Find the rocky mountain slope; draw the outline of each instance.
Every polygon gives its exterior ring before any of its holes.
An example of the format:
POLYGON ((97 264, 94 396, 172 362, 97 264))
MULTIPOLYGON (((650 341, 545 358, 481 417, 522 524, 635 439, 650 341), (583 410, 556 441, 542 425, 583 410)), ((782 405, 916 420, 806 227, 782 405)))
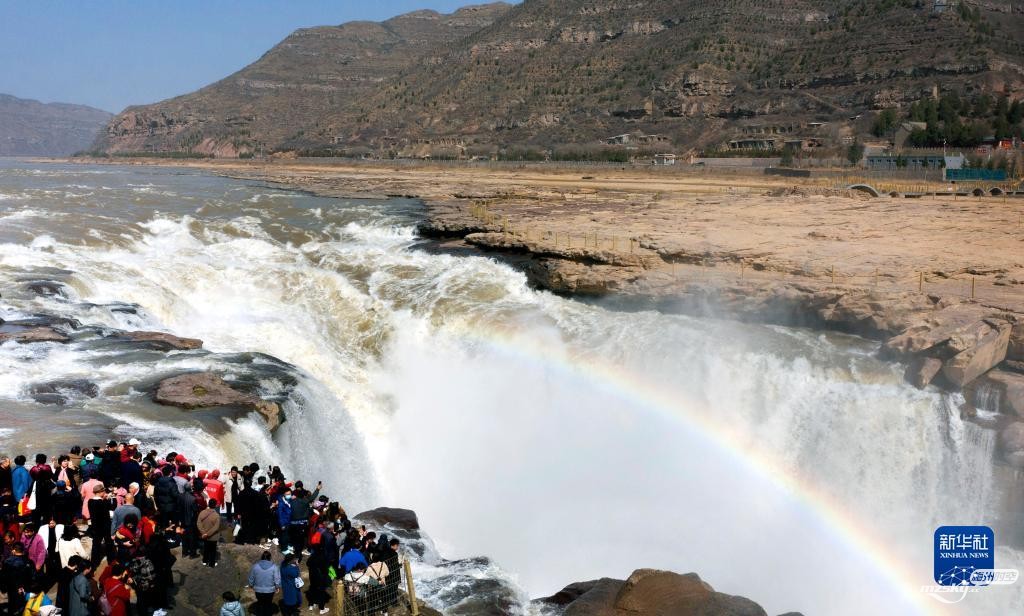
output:
POLYGON ((336 136, 318 121, 326 112, 354 109, 379 89, 394 81, 405 68, 416 62, 441 63, 440 50, 490 24, 498 16, 508 10, 508 5, 498 3, 464 8, 448 16, 427 10, 410 13, 381 22, 359 22, 297 30, 246 68, 196 92, 151 105, 128 108, 114 118, 96 144, 97 149, 114 152, 191 151, 227 156, 258 152, 260 148, 274 149, 288 143, 330 145, 336 136))
POLYGON ((88 148, 101 130, 113 116, 108 112, 85 106, 60 103, 44 104, 38 101, 0 94, 0 156, 65 156, 88 148))
POLYGON ((276 149, 361 148, 409 155, 486 152, 498 148, 597 143, 599 139, 630 131, 665 136, 646 145, 674 148, 713 145, 741 133, 744 126, 797 126, 797 133, 815 121, 856 133, 869 129, 867 111, 906 105, 939 89, 970 97, 982 92, 1019 98, 1024 92, 1024 7, 1011 0, 806 0, 754 2, 750 0, 528 0, 516 6, 492 5, 463 9, 449 16, 420 11, 378 24, 362 23, 297 31, 247 69, 195 93, 150 106, 128 109, 115 119, 97 144, 98 149, 120 151, 196 149, 229 155, 263 144, 276 149))

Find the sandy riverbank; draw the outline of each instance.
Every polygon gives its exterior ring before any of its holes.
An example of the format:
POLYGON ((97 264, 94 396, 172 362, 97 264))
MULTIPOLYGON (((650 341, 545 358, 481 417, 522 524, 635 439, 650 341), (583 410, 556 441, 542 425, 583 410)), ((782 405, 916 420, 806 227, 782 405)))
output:
POLYGON ((436 250, 478 250, 521 268, 535 285, 560 293, 600 297, 622 305, 850 331, 886 342, 885 352, 914 364, 928 358, 935 360, 908 378, 922 386, 934 381, 959 389, 1008 359, 1011 370, 1024 360, 1024 199, 995 197, 870 198, 860 193, 838 192, 820 182, 736 172, 604 167, 491 166, 280 161, 159 161, 132 162, 207 169, 213 173, 270 182, 327 196, 373 198, 404 196, 422 199, 426 208, 421 234, 436 241, 436 250))
POLYGON ((397 195, 420 198, 427 206, 425 233, 438 237, 459 238, 478 248, 566 261, 563 276, 539 282, 555 291, 668 295, 695 279, 787 281, 966 297, 973 297, 1017 311, 1024 307, 1024 198, 986 197, 868 198, 859 193, 836 194, 821 182, 759 175, 751 171, 700 171, 599 166, 578 168, 527 166, 522 168, 413 164, 216 161, 157 161, 141 163, 205 168, 217 173, 268 181, 331 196, 375 198, 397 195), (568 267, 585 262, 589 268, 568 267))

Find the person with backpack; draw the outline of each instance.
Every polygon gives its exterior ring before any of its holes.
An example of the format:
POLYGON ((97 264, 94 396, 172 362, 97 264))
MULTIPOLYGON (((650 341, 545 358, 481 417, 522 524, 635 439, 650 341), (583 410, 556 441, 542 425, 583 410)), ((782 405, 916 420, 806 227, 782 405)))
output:
POLYGON ((351 603, 355 606, 357 613, 364 613, 368 605, 370 577, 367 572, 367 567, 365 562, 360 562, 350 571, 343 578, 346 595, 351 603))
POLYGON ((103 593, 100 599, 100 611, 103 616, 127 616, 131 593, 128 584, 128 573, 124 566, 119 563, 114 563, 111 567, 111 574, 103 583, 103 593))
POLYGON ((81 481, 83 484, 91 479, 100 480, 100 465, 97 461, 97 455, 91 452, 87 452, 79 466, 81 481))
POLYGON ((280 568, 280 575, 282 594, 281 608, 282 616, 297 616, 301 607, 302 601, 302 597, 301 588, 304 584, 300 576, 300 571, 295 561, 295 556, 291 554, 285 556, 280 568))
POLYGON ((143 555, 130 560, 126 566, 132 587, 135 591, 137 600, 136 613, 147 614, 150 609, 154 608, 154 602, 155 598, 153 593, 156 581, 156 572, 154 564, 143 555))

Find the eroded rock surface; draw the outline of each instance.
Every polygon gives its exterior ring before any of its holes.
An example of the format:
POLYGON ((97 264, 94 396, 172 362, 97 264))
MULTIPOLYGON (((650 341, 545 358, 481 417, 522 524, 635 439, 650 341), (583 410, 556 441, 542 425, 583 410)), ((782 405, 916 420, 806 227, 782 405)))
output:
POLYGON ((586 582, 571 584, 555 595, 538 601, 549 605, 564 606, 564 616, 710 616, 714 615, 743 616, 766 616, 766 611, 756 603, 746 598, 717 592, 695 573, 682 574, 654 569, 640 569, 635 571, 624 581, 607 578, 586 582))
POLYGON ((210 373, 191 373, 165 379, 158 384, 154 397, 156 403, 190 409, 217 407, 239 407, 259 412, 264 418, 270 430, 275 430, 281 423, 281 409, 277 403, 262 399, 258 396, 235 389, 218 375, 210 373))
POLYGON ((203 344, 202 340, 190 338, 185 338, 162 332, 144 331, 127 331, 120 335, 129 340, 147 343, 154 348, 162 350, 192 350, 202 348, 203 344))

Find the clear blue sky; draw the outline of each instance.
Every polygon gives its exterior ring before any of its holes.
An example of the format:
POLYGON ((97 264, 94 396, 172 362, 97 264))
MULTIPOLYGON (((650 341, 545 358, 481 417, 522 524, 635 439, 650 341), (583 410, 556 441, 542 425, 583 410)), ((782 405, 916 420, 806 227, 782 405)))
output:
POLYGON ((39 100, 86 104, 116 113, 131 104, 149 103, 188 92, 217 80, 245 66, 297 28, 319 25, 334 25, 353 20, 380 20, 413 10, 428 8, 445 12, 484 0, 113 0, 0 0, 0 93, 39 100))

